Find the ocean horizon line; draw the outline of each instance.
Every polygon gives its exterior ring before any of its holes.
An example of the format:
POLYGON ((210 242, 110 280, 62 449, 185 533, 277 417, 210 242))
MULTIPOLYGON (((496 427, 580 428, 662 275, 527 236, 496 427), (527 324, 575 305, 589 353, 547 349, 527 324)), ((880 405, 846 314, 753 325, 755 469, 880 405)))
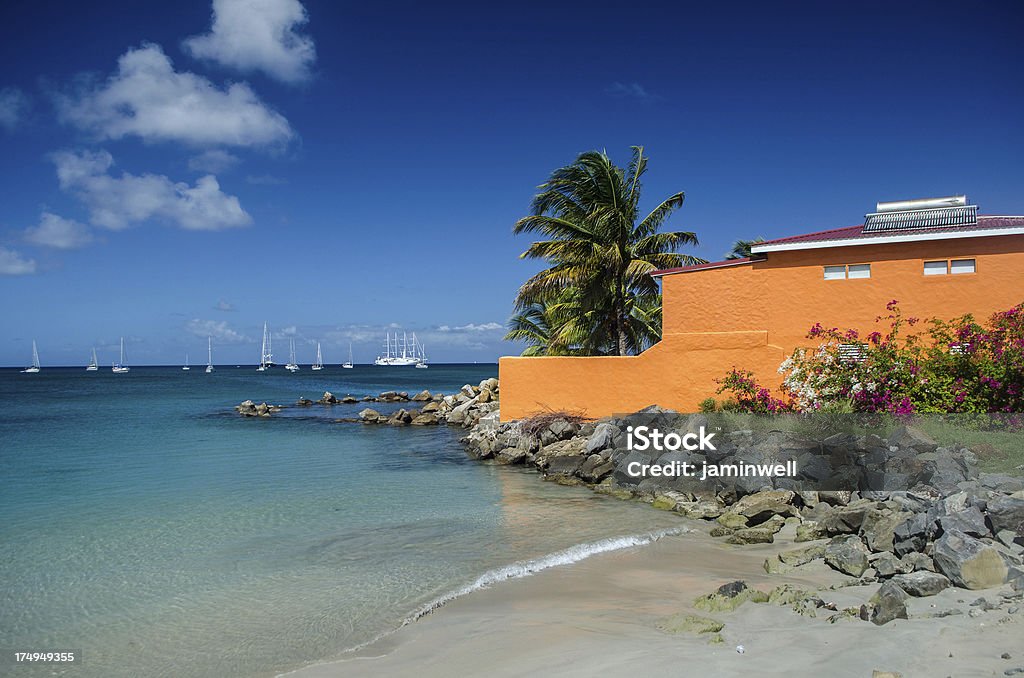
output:
MULTIPOLYGON (((428 363, 431 367, 454 366, 487 365, 498 365, 497 361, 471 361, 467 362, 432 362, 428 363)), ((173 368, 181 371, 181 363, 166 364, 132 363, 129 367, 134 368, 173 368)), ((260 365, 256 363, 219 363, 215 362, 213 367, 234 368, 251 368, 255 369, 260 365)), ((74 365, 43 365, 40 370, 57 369, 73 369, 84 370, 86 365, 72 364, 74 365)), ((404 366, 382 366, 371 363, 362 363, 354 362, 353 367, 385 367, 390 368, 413 367, 412 365, 404 366)), ((4 365, 0 366, 0 370, 24 370, 25 365, 4 365)), ((205 367, 205 363, 196 363, 189 366, 194 370, 202 372, 205 367)), ((341 367, 342 363, 324 363, 324 369, 331 367, 341 367)), ((104 370, 104 365, 99 365, 100 371, 104 370)), ((308 363, 297 363, 301 366, 308 363)), ((283 370, 283 364, 278 366, 283 370)))

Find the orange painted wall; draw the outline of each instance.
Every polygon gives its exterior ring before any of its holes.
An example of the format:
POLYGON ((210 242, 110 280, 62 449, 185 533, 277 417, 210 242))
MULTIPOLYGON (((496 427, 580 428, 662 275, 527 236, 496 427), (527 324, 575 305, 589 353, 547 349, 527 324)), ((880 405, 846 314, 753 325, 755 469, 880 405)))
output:
POLYGON ((764 262, 663 276, 663 340, 639 356, 571 358, 552 357, 534 358, 508 357, 500 359, 501 420, 515 419, 545 410, 579 411, 592 418, 630 412, 654 403, 682 411, 694 411, 698 403, 715 392, 717 379, 733 366, 753 370, 763 383, 778 386, 777 366, 796 346, 810 344, 805 333, 814 323, 869 332, 881 328, 875 321, 890 300, 897 299, 906 316, 951 318, 971 312, 980 320, 1024 301, 1024 235, 802 250, 770 253, 764 262), (923 261, 975 258, 975 274, 923 276, 923 261), (870 279, 824 280, 824 265, 871 263, 870 279))

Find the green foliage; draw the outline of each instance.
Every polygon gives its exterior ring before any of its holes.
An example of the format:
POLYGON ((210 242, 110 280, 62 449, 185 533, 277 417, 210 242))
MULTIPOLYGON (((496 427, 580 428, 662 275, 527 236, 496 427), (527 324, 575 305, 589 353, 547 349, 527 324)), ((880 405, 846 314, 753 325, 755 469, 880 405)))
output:
POLYGON ((725 255, 725 260, 732 260, 752 257, 751 247, 764 241, 764 238, 759 237, 753 240, 737 240, 733 243, 731 251, 725 255))
POLYGON ((718 410, 717 401, 712 397, 708 397, 700 402, 698 407, 701 413, 712 413, 718 410))
MULTIPOLYGON (((903 316, 895 299, 886 306, 888 314, 877 319, 889 325, 884 332, 876 330, 862 337, 857 329, 823 328, 820 323, 813 326, 807 337, 821 341, 816 349, 798 348, 779 368, 785 400, 776 399, 769 390, 758 384, 751 373, 733 369, 720 381, 719 393, 731 392, 745 412, 776 412, 790 409, 801 412, 858 413, 881 413, 904 416, 915 413, 957 413, 963 417, 976 413, 1024 413, 1024 304, 993 315, 985 327, 968 315, 949 321, 931 320, 926 331, 917 334, 906 331, 919 323, 919 319, 903 316), (851 354, 852 346, 860 348, 851 354)), ((1022 422, 1004 423, 1013 428, 1022 422)))
POLYGON ((655 270, 702 262, 699 258, 676 253, 681 247, 698 244, 693 232, 660 232, 661 225, 683 204, 684 194, 680 191, 664 200, 644 217, 639 210, 641 179, 648 166, 642 147, 634 147, 632 160, 626 169, 616 166, 606 153, 593 151, 581 154, 572 164, 555 170, 534 198, 531 214, 516 222, 514 233, 539 233, 547 239, 532 243, 521 257, 544 260, 549 266, 524 282, 516 298, 517 314, 510 324, 510 333, 538 347, 537 354, 625 355, 638 353, 661 338, 661 300, 657 284, 649 274, 655 270), (533 321, 548 311, 544 332, 538 332, 520 320, 533 321))
POLYGON ((717 393, 730 392, 735 400, 739 410, 759 414, 776 414, 793 410, 791 403, 774 397, 769 389, 759 384, 751 371, 744 371, 733 368, 719 382, 720 386, 717 393))

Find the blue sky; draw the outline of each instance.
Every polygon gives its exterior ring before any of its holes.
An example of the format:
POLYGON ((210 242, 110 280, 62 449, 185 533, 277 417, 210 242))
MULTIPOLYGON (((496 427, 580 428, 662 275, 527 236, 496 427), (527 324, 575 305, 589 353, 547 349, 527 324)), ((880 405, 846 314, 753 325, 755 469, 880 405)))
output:
POLYGON ((255 362, 265 319, 279 336, 295 336, 301 362, 310 362, 319 339, 329 362, 343 361, 350 340, 359 363, 373 359, 389 325, 417 332, 435 361, 487 361, 520 349, 500 341, 516 288, 538 265, 516 258, 529 242, 510 233, 542 180, 585 150, 604 148, 624 164, 631 144, 644 144, 651 159, 644 192, 650 206, 679 189, 688 197, 668 227, 696 232, 702 244, 690 253, 718 260, 736 238, 775 237, 858 223, 877 200, 966 193, 987 214, 1024 214, 1024 47, 1017 34, 1024 12, 1020 2, 952 3, 572 3, 356 3, 321 0, 207 0, 195 2, 4 2, 0 25, 0 364, 24 365, 37 338, 44 364, 83 364, 94 345, 108 363, 122 334, 129 339, 133 364, 179 363, 187 350, 198 361, 212 333, 219 363, 255 362))

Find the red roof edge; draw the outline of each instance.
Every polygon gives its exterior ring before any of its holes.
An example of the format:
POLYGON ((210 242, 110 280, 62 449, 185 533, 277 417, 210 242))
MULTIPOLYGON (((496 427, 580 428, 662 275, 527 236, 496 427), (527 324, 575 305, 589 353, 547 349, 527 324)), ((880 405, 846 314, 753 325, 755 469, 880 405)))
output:
POLYGON ((765 257, 751 258, 743 258, 711 262, 667 269, 657 270, 650 273, 652 277, 660 277, 673 274, 730 267, 749 264, 754 262, 763 261, 765 257))
POLYGON ((790 236, 775 239, 752 243, 753 247, 793 242, 797 242, 806 240, 811 241, 834 239, 840 239, 844 236, 854 236, 862 234, 863 224, 858 225, 836 228, 790 236))

